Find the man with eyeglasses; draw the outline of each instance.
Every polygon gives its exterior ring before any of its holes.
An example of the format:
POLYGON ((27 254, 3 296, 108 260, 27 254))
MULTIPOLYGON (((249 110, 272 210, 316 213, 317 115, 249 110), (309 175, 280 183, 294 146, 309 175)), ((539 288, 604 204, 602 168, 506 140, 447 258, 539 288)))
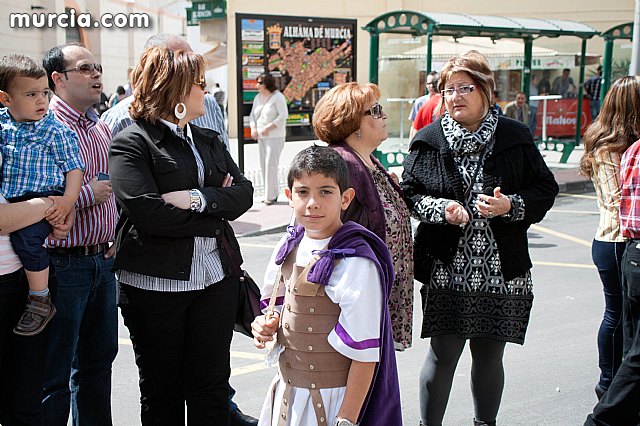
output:
POLYGON ((58 287, 55 302, 58 312, 51 322, 51 341, 43 398, 43 417, 49 425, 66 426, 71 405, 73 424, 111 425, 111 383, 112 365, 118 349, 116 294, 115 276, 111 271, 113 263, 113 249, 108 246, 113 239, 117 216, 115 202, 108 179, 108 149, 111 136, 108 127, 101 121, 92 105, 99 101, 102 90, 102 66, 98 64, 90 51, 79 45, 71 44, 53 48, 45 54, 43 65, 47 72, 50 87, 55 93, 50 103, 50 108, 59 120, 73 130, 78 136, 81 156, 86 166, 82 186, 77 204, 76 220, 66 240, 48 241, 49 255, 57 277, 58 287))

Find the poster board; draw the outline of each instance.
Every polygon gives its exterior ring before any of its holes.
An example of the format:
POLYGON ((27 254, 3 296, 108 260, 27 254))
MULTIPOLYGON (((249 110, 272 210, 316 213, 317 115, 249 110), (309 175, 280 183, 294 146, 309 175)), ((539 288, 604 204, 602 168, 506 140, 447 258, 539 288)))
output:
POLYGON ((256 143, 251 139, 249 121, 253 100, 257 93, 256 83, 259 75, 269 71, 275 78, 277 87, 286 98, 289 112, 287 123, 287 140, 298 140, 315 139, 311 125, 311 120, 314 108, 322 94, 338 84, 356 80, 356 45, 357 23, 356 19, 347 19, 241 14, 236 14, 237 73, 238 131, 239 151, 245 143, 256 143))

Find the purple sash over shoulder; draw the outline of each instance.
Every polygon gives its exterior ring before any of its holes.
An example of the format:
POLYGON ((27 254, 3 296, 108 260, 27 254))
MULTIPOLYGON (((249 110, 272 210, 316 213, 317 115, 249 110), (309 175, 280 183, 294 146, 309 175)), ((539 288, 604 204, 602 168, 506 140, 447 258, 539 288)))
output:
MULTIPOLYGON (((383 294, 383 300, 381 320, 381 334, 380 361, 376 367, 372 384, 360 414, 359 423, 366 426, 402 426, 402 420, 398 375, 392 335, 390 317, 387 305, 394 276, 393 263, 385 243, 372 232, 354 222, 349 221, 343 225, 329 241, 328 248, 317 253, 321 257, 309 270, 307 278, 310 282, 327 285, 333 271, 335 257, 365 257, 374 263, 380 275, 383 294)), ((305 233, 303 227, 288 228, 289 235, 277 253, 275 261, 279 266, 291 251, 300 241, 305 233)))

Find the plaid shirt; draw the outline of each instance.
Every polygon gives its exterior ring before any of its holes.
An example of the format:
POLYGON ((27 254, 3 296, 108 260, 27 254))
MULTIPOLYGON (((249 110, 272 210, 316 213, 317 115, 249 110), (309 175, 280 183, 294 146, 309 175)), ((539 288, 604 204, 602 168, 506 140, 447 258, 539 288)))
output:
POLYGON ((65 183, 65 172, 76 169, 85 169, 79 151, 78 138, 71 130, 55 118, 54 114, 49 110, 41 120, 30 122, 18 122, 13 119, 7 108, 1 108, 0 113, 1 139, 0 148, 3 159, 2 164, 2 182, 0 190, 7 199, 22 196, 29 192, 41 193, 47 191, 57 190, 64 191, 65 183))
POLYGON ((640 141, 636 141, 632 146, 627 149, 623 155, 620 166, 621 193, 620 196, 620 223, 622 230, 623 236, 632 239, 640 239, 640 141))
POLYGON ((53 240, 49 239, 47 243, 49 247, 69 247, 93 245, 113 241, 117 216, 115 201, 113 193, 105 203, 97 204, 88 182, 100 172, 109 174, 108 161, 108 150, 111 137, 109 129, 105 123, 99 120, 97 113, 90 107, 84 115, 75 110, 55 94, 50 103, 50 109, 62 123, 66 125, 78 136, 80 153, 86 167, 80 192, 75 223, 66 240, 53 240))

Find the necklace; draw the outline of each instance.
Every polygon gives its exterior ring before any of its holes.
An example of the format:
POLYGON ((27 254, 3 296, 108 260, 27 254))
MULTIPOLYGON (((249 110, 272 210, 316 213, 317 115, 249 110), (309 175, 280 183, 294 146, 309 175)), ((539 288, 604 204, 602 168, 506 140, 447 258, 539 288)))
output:
POLYGON ((355 149, 353 150, 362 161, 366 167, 372 170, 374 170, 376 169, 374 164, 371 160, 370 158, 366 159, 355 149))

